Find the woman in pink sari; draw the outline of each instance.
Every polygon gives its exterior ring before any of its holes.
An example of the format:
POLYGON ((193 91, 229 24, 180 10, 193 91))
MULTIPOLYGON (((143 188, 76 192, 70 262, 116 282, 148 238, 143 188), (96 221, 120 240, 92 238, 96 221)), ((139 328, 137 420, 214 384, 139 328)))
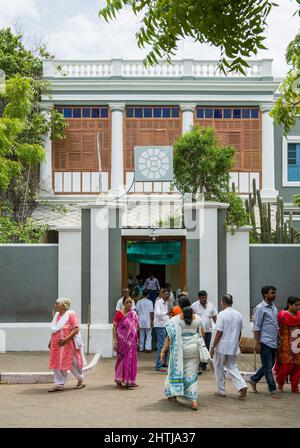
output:
POLYGON ((84 388, 82 367, 86 362, 83 350, 83 345, 79 330, 79 323, 77 314, 72 310, 70 310, 71 300, 67 298, 59 298, 56 302, 56 311, 51 324, 51 339, 49 343, 50 355, 50 363, 49 368, 54 370, 54 379, 55 387, 47 392, 52 392, 63 391, 68 377, 68 371, 71 371, 78 381, 75 389, 79 389, 84 388))
POLYGON ((279 390, 282 391, 287 378, 290 377, 292 392, 299 393, 300 367, 300 306, 300 299, 297 297, 289 297, 288 300, 286 309, 279 312, 278 317, 280 337, 280 342, 275 367, 274 369, 279 390))
POLYGON ((137 363, 137 340, 138 318, 137 314, 132 308, 132 299, 126 296, 123 300, 123 306, 122 311, 117 311, 115 316, 113 325, 114 349, 117 353, 117 357, 115 369, 115 381, 118 388, 127 388, 136 387, 137 363))

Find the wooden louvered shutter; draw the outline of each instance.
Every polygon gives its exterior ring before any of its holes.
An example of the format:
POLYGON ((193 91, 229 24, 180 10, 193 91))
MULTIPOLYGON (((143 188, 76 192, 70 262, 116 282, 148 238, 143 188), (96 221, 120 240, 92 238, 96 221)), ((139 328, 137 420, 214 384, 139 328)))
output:
POLYGON ((82 138, 82 169, 89 171, 98 171, 97 143, 97 134, 94 129, 93 131, 83 131, 81 136, 82 138))
POLYGON ((74 170, 80 170, 82 165, 81 160, 82 144, 81 133, 80 131, 76 131, 70 130, 67 134, 67 143, 68 161, 68 165, 67 169, 71 171, 74 170))
POLYGON ((236 151, 235 154, 235 162, 233 168, 235 170, 237 170, 241 168, 241 136, 240 132, 229 132, 228 137, 228 143, 229 145, 234 147, 236 151))
POLYGON ((67 140, 65 137, 65 139, 53 141, 52 147, 53 149, 53 169, 59 171, 63 171, 67 169, 67 140))

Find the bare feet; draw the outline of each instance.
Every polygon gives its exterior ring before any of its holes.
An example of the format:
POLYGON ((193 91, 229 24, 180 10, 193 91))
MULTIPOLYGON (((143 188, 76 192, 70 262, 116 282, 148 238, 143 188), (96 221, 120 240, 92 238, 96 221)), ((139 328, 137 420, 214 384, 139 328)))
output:
POLYGON ((192 404, 191 406, 192 410, 196 411, 198 408, 198 404, 196 400, 194 400, 193 399, 192 404))
POLYGON ((256 385, 258 383, 256 383, 250 379, 249 382, 251 386, 254 393, 258 393, 256 385))
POLYGON ((246 387, 245 387, 239 390, 239 400, 245 400, 247 393, 248 388, 246 387))

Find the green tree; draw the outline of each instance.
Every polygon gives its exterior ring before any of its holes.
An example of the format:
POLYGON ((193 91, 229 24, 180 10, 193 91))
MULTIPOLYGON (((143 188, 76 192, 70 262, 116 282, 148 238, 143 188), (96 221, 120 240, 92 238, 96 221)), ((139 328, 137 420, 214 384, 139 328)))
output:
POLYGON ((2 97, 2 104, 0 111, 0 196, 4 202, 8 203, 13 212, 15 219, 24 219, 24 210, 28 213, 33 206, 35 198, 39 191, 38 172, 38 165, 44 156, 44 137, 51 132, 51 138, 63 138, 66 124, 62 115, 53 108, 48 116, 41 109, 41 97, 42 93, 50 95, 49 85, 42 78, 42 57, 51 57, 42 44, 33 54, 32 50, 27 50, 23 44, 21 35, 14 35, 10 28, 0 30, 0 70, 4 71, 6 76, 5 91, 2 97))
POLYGON ((241 226, 247 224, 247 215, 243 205, 242 199, 237 196, 235 192, 230 191, 229 185, 230 179, 229 172, 234 163, 234 148, 230 146, 221 146, 218 141, 216 136, 215 131, 212 127, 202 127, 196 126, 191 131, 187 132, 178 138, 174 145, 174 184, 179 191, 183 194, 188 193, 192 195, 192 200, 196 200, 198 193, 203 193, 205 200, 219 201, 229 203, 226 223, 230 226, 241 226))
POLYGON ((144 48, 150 44, 151 49, 147 56, 146 61, 151 65, 157 63, 157 58, 167 58, 170 62, 172 56, 176 53, 178 42, 185 37, 190 37, 200 44, 208 43, 221 49, 219 67, 224 71, 228 69, 244 73, 244 68, 248 66, 245 59, 251 56, 256 55, 259 49, 265 49, 264 44, 268 16, 274 4, 272 0, 177 0, 106 0, 106 6, 99 11, 99 16, 108 21, 116 18, 116 14, 122 10, 129 7, 137 17, 142 17, 141 26, 136 35, 138 46, 144 48))
POLYGON ((295 126, 296 122, 300 117, 300 32, 289 45, 286 52, 286 61, 291 67, 279 88, 281 95, 277 100, 270 114, 273 118, 275 123, 278 125, 283 125, 285 134, 287 134, 291 128, 295 126))

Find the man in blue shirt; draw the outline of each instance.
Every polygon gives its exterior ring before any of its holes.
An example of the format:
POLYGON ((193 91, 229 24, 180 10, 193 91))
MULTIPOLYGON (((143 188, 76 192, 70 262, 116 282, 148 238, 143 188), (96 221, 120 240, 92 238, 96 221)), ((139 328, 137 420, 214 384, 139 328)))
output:
POLYGON ((264 300, 254 308, 254 326, 253 326, 256 342, 256 351, 260 352, 261 358, 262 366, 255 374, 250 377, 250 383, 254 392, 257 392, 256 385, 264 375, 272 398, 281 398, 281 396, 277 390, 272 371, 275 361, 278 344, 279 335, 278 318, 277 319, 278 311, 274 303, 276 296, 276 287, 268 285, 270 286, 264 286, 261 291, 264 300))

